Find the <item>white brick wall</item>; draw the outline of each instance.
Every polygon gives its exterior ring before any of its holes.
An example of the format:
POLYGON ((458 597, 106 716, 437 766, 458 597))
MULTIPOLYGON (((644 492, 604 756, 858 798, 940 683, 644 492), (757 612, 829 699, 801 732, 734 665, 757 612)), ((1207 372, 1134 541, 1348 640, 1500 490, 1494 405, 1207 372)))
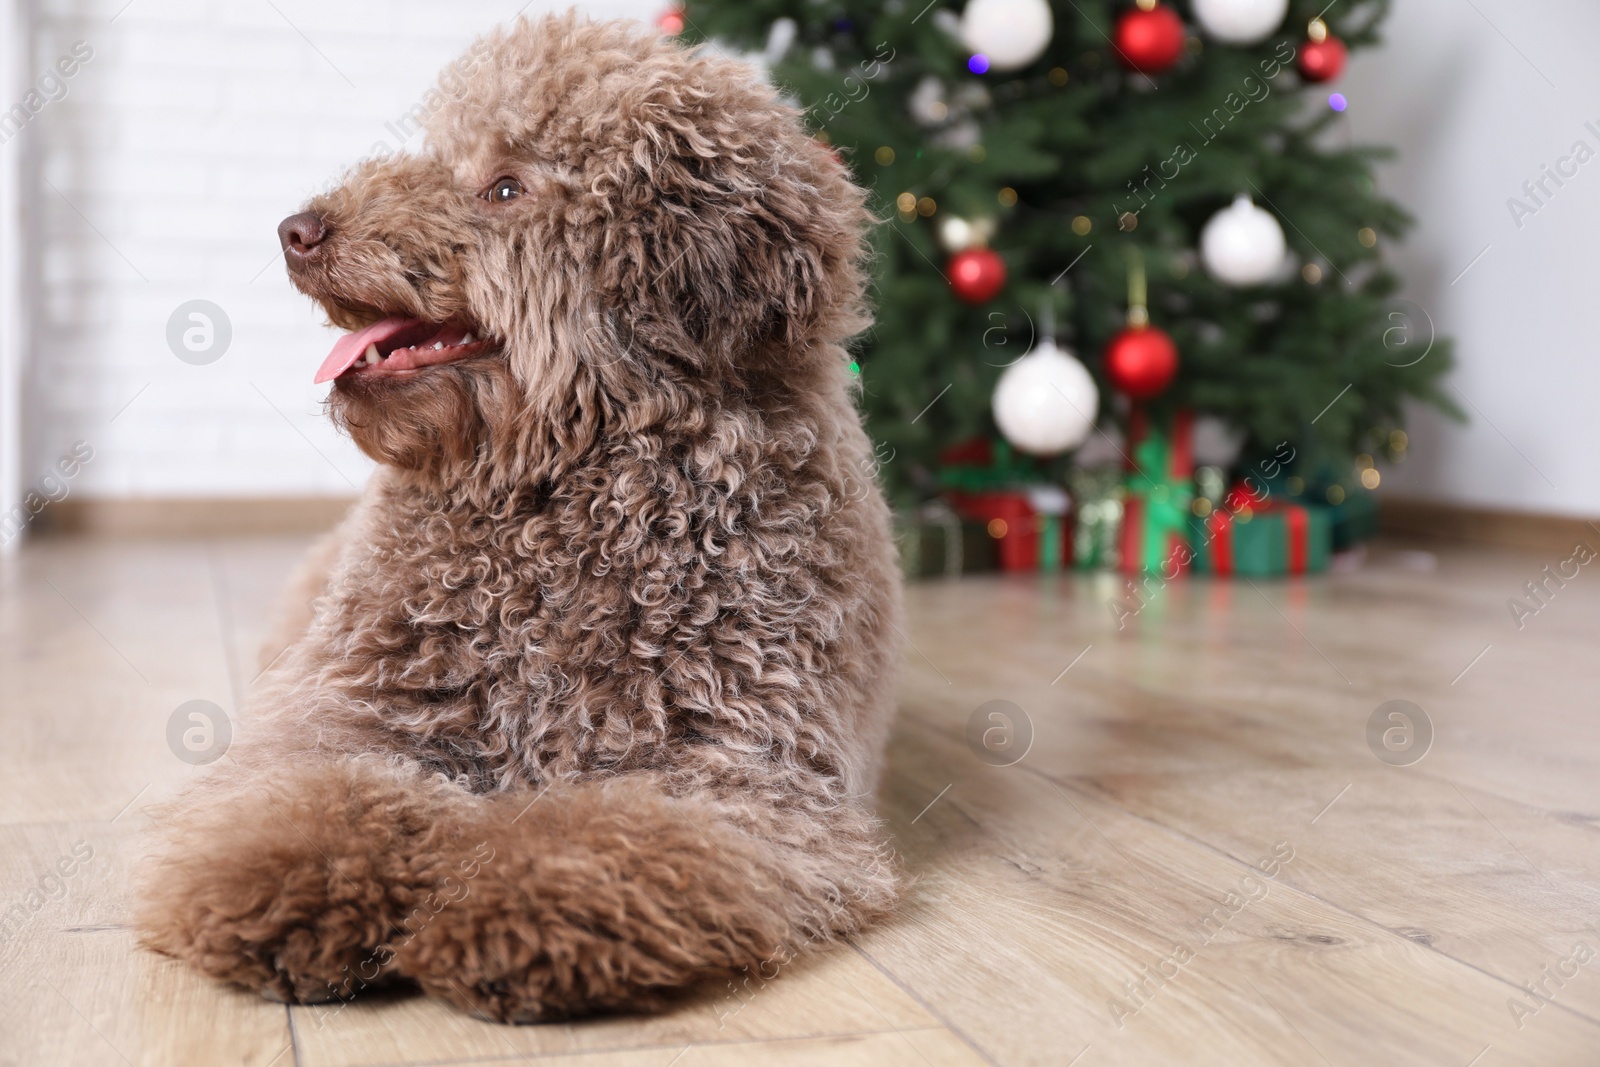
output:
MULTIPOLYGON (((238 496, 351 494, 367 477, 370 465, 320 414, 324 386, 312 386, 312 375, 335 335, 287 282, 275 234, 278 221, 382 140, 399 147, 386 126, 418 101, 438 70, 482 31, 517 14, 518 0, 131 0, 36 0, 33 65, 41 73, 82 39, 94 50, 60 101, 48 104, 1 152, 21 152, 31 233, 25 297, 33 310, 27 374, 23 480, 34 480, 79 437, 96 450, 71 490, 83 496, 238 496), (166 320, 178 305, 198 297, 219 304, 232 322, 232 345, 218 362, 196 367, 177 360, 166 344, 166 320)), ((658 0, 611 0, 582 6, 597 16, 655 17, 658 0)), ((529 12, 566 6, 534 0, 529 12)))

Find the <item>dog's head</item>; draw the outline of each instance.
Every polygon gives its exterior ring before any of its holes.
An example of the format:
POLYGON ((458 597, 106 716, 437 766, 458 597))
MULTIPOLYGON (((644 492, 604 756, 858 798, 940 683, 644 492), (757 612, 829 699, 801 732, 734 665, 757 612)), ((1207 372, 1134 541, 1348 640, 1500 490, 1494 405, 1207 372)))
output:
POLYGON ((324 361, 317 380, 333 380, 332 411, 374 459, 429 474, 459 473, 499 482, 528 476, 611 431, 644 429, 737 398, 783 398, 838 378, 836 346, 863 327, 864 198, 837 159, 745 64, 691 51, 635 23, 593 23, 568 16, 525 21, 486 37, 450 68, 423 104, 427 137, 423 151, 369 160, 279 228, 292 280, 348 332, 324 361))

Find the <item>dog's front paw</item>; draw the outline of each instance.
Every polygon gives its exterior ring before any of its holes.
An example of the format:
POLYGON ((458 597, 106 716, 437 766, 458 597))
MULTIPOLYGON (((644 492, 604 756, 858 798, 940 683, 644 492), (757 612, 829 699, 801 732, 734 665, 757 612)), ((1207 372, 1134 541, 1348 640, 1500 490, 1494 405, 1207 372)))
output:
POLYGON ((185 960, 204 974, 255 989, 276 1002, 311 1003, 347 998, 388 978, 391 955, 382 947, 392 928, 381 883, 358 857, 325 857, 305 840, 295 844, 281 838, 268 845, 172 859, 147 887, 138 921, 148 946, 185 960))
POLYGON ((347 764, 303 767, 265 782, 251 781, 193 794, 161 821, 166 848, 141 887, 135 920, 145 945, 187 961, 202 973, 254 989, 274 1000, 303 1003, 349 998, 392 977, 392 954, 386 946, 414 905, 401 839, 418 821, 386 772, 347 764))
POLYGON ((480 874, 426 922, 395 944, 397 970, 429 995, 439 997, 478 1019, 503 1023, 541 1023, 619 1010, 644 1011, 659 1009, 691 970, 682 964, 682 951, 635 913, 637 900, 626 901, 595 879, 561 877, 574 871, 540 874, 533 864, 520 864, 508 854, 484 865, 480 874))

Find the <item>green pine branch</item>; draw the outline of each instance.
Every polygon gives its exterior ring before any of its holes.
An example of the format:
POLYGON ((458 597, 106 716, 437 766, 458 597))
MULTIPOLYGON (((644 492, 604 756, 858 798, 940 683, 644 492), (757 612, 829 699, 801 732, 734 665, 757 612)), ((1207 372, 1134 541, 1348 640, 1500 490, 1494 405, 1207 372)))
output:
MULTIPOLYGON (((1284 439, 1318 461, 1348 469, 1354 455, 1381 451, 1412 400, 1460 415, 1439 384, 1450 365, 1450 345, 1439 337, 1419 362, 1421 324, 1396 321, 1398 280, 1384 265, 1384 247, 1406 234, 1411 216, 1376 190, 1372 171, 1387 149, 1347 144, 1340 117, 1324 103, 1335 86, 1303 85, 1291 61, 1326 0, 1295 0, 1281 30, 1259 45, 1239 49, 1198 36, 1175 71, 1146 78, 1119 67, 1106 40, 1125 4, 1101 0, 1054 0, 1054 35, 1043 57, 1024 71, 975 75, 967 71, 968 52, 946 28, 960 6, 923 8, 920 0, 841 4, 803 0, 689 0, 687 36, 759 54, 778 18, 794 20, 795 40, 771 75, 872 192, 872 210, 883 221, 874 233, 877 324, 861 343, 862 401, 874 437, 895 451, 883 477, 902 500, 933 491, 939 450, 977 434, 994 434, 989 399, 1002 368, 1026 351, 1046 318, 1100 380, 1103 421, 1123 417, 1103 374, 1100 353, 1125 320, 1128 254, 1136 248, 1148 271, 1152 320, 1173 335, 1182 356, 1178 380, 1152 405, 1159 413, 1182 405, 1243 427, 1249 448, 1266 455, 1284 439), (1230 289, 1209 277, 1196 258, 1200 232, 1211 216, 1243 191, 1278 217, 1295 256, 1320 271, 1250 290, 1230 289), (949 215, 995 219, 993 246, 1008 263, 1008 287, 991 304, 973 309, 955 299, 941 273, 949 257, 938 243, 936 223, 949 215), (904 193, 936 202, 932 217, 898 213, 895 200, 904 193), (929 78, 942 88, 943 117, 934 118, 923 98, 929 78)), ((1344 0, 1323 17, 1352 51, 1376 45, 1389 0, 1344 0)))

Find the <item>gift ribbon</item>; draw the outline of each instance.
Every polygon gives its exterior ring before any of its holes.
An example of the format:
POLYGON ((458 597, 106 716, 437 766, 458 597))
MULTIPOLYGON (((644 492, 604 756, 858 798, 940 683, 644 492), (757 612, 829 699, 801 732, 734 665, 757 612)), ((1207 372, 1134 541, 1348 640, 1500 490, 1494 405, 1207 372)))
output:
POLYGON ((1138 549, 1140 532, 1143 524, 1143 498, 1130 493, 1125 502, 1119 549, 1121 569, 1127 573, 1136 573, 1142 569, 1143 558, 1138 549))
POLYGON ((1285 518, 1286 548, 1286 573, 1296 575, 1306 574, 1309 563, 1309 542, 1310 522, 1308 509, 1302 505, 1282 503, 1275 501, 1263 501, 1253 508, 1256 514, 1280 514, 1285 518))
POLYGON ((1063 523, 1061 517, 1056 515, 1040 515, 1041 530, 1039 541, 1039 569, 1046 572, 1055 572, 1061 569, 1063 557, 1063 523))
POLYGON ((1308 563, 1309 541, 1309 514, 1303 506, 1289 505, 1281 509, 1285 514, 1288 538, 1288 570, 1290 574, 1305 574, 1308 563))
POLYGON ((1170 436, 1151 432, 1146 411, 1136 408, 1130 421, 1130 436, 1133 443, 1122 542, 1122 569, 1127 573, 1155 570, 1165 573, 1174 560, 1180 571, 1186 568, 1179 546, 1184 544, 1188 523, 1188 507, 1192 494, 1192 414, 1181 410, 1173 416, 1170 436))
POLYGON ((1234 574, 1233 517, 1230 513, 1218 511, 1213 513, 1208 520, 1210 540, 1212 570, 1215 574, 1225 576, 1234 574))

